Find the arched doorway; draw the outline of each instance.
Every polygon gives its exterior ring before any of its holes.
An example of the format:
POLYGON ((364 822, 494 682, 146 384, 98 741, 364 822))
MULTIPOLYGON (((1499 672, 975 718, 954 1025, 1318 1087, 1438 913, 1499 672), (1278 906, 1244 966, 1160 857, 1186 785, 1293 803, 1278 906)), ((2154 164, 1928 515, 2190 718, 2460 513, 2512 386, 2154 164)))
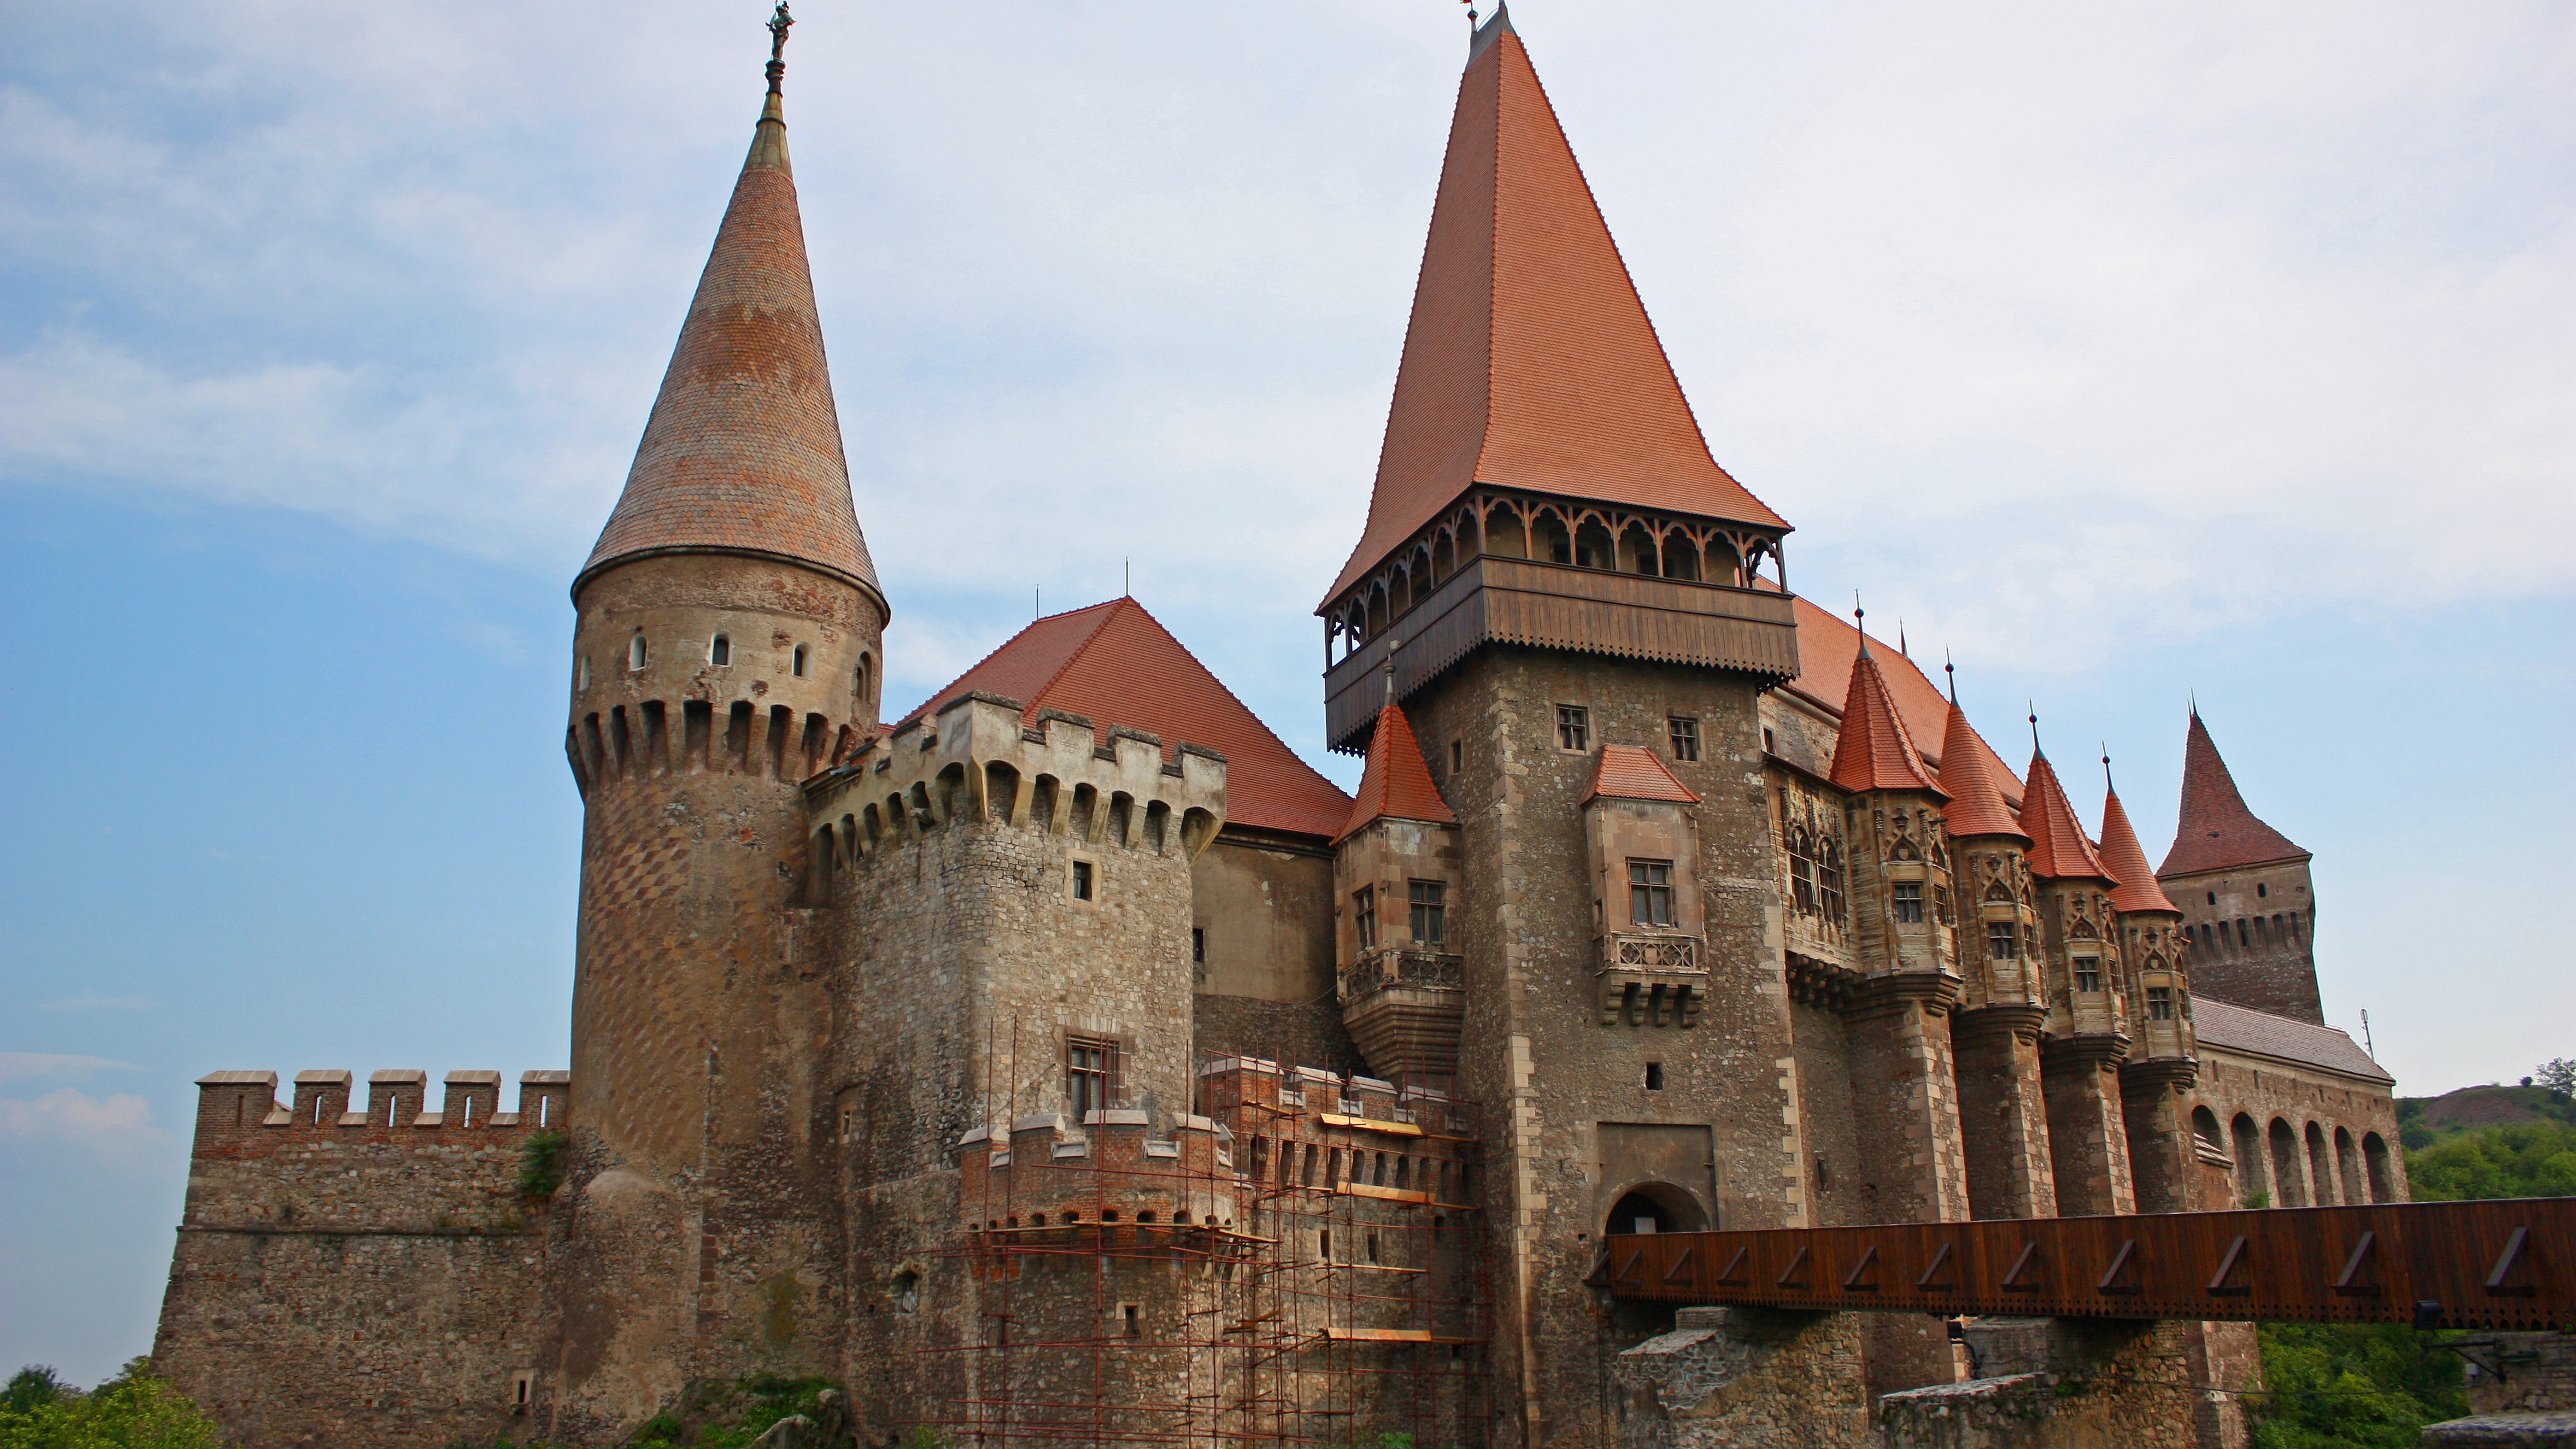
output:
POLYGON ((1709 1226, 1705 1215, 1692 1195, 1667 1183, 1641 1183, 1620 1196, 1610 1210, 1602 1232, 1607 1236, 1703 1231, 1709 1226))

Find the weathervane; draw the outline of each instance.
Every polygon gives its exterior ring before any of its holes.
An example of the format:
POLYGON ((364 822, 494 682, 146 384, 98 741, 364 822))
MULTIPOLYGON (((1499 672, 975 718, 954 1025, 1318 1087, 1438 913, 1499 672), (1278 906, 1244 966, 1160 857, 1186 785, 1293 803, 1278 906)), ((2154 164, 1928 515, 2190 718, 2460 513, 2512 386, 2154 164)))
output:
POLYGON ((777 0, 773 15, 766 25, 773 38, 772 55, 767 65, 768 90, 775 95, 781 91, 783 72, 783 49, 794 21, 786 0, 777 0))

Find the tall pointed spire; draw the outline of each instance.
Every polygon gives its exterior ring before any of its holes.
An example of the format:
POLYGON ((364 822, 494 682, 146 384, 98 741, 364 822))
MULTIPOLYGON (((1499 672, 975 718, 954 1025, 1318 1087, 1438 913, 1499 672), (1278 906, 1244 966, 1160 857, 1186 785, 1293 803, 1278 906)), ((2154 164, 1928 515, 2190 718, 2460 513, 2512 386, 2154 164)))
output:
POLYGON ((2114 878, 2094 849, 2048 759, 2036 746, 2026 779, 2024 808, 2021 817, 2023 828, 2033 841, 2027 856, 2032 874, 2044 878, 2091 877, 2109 880, 2114 878))
POLYGON ((1835 750, 1828 777, 1836 786, 1852 792, 1903 789, 1946 793, 1933 783, 1889 692, 1888 686, 1863 632, 1850 679, 1835 750))
POLYGON ((2156 912, 2183 913, 2163 892, 2145 856, 2133 826, 2109 776, 2106 756, 2106 787, 2100 856, 2116 885, 2112 893, 2113 908, 2121 913, 2156 912))
POLYGON ((2310 857, 2307 852, 2255 816, 2243 799, 2195 706, 2190 714, 2177 836, 2158 874, 2171 876, 2310 857))
POLYGON ((1327 599, 1344 589, 1476 482, 1786 528, 1786 524, 1716 464, 1508 13, 1499 8, 1476 33, 1458 98, 1366 529, 1327 599))
POLYGON ((783 3, 771 23, 773 46, 763 113, 647 424, 622 495, 574 586, 575 596, 601 570, 633 558, 674 553, 728 553, 786 560, 844 578, 884 603, 854 507, 815 303, 786 140, 781 82, 787 17, 783 3))

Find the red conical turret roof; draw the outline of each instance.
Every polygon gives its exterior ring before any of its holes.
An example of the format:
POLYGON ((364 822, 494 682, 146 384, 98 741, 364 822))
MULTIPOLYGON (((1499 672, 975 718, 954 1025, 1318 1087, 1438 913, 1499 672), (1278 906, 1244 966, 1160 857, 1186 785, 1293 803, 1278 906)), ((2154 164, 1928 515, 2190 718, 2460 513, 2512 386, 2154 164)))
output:
POLYGON ((1345 838, 1379 819, 1392 818, 1454 825, 1457 818, 1444 801, 1432 779, 1415 734, 1401 708, 1390 702, 1382 709, 1367 750, 1363 776, 1349 817, 1336 839, 1345 838))
POLYGON ((2114 909, 2122 913, 2163 912, 2181 915, 2180 909, 2162 892, 2114 787, 2106 791, 2100 856, 2116 885, 2112 895, 2114 909))
POLYGON ((2057 776, 2043 754, 2035 750, 2026 780, 2025 804, 2020 821, 2033 842, 2026 857, 2033 875, 2045 878, 2091 877, 2107 880, 2114 879, 2086 835, 2057 776))
POLYGON ((1326 599, 1338 594, 1476 482, 1784 528, 1788 526, 1715 463, 1561 127, 1508 16, 1500 10, 1477 32, 1458 98, 1365 532, 1326 599))
POLYGON ((1836 785, 1851 792, 1898 789, 1945 793, 1932 782, 1893 699, 1886 681, 1864 638, 1854 662, 1828 778, 1836 785))
POLYGON ((1944 813, 1947 828, 1952 837, 2003 836, 2031 840, 2007 802, 1997 775, 2003 773, 1989 765, 1991 754, 1955 700, 1950 703, 1941 755, 1940 782, 1951 797, 1944 813))
POLYGON ((624 490, 573 590, 616 562, 664 553, 721 552, 783 559, 844 578, 884 602, 854 509, 787 150, 782 102, 774 84, 638 448, 624 490))
POLYGON ((2195 707, 2190 716, 2177 836, 2158 874, 2171 876, 2310 857, 2306 852, 2250 812, 2195 707))

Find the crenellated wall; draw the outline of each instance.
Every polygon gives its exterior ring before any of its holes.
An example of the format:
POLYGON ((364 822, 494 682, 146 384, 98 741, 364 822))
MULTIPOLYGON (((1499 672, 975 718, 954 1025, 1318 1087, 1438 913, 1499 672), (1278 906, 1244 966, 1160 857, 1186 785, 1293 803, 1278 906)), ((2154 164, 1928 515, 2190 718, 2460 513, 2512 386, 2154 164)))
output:
POLYGON ((281 1102, 274 1073, 234 1071, 201 1078, 187 1196, 154 1353, 156 1367, 208 1410, 242 1449, 317 1442, 436 1448, 464 1438, 526 1434, 542 1352, 552 1199, 522 1190, 532 1143, 560 1142, 571 1084, 562 1070, 524 1073, 515 1111, 501 1111, 499 1072, 450 1072, 439 1107, 428 1110, 425 1072, 373 1073, 363 1107, 352 1108, 352 1076, 344 1071, 303 1071, 281 1102))

